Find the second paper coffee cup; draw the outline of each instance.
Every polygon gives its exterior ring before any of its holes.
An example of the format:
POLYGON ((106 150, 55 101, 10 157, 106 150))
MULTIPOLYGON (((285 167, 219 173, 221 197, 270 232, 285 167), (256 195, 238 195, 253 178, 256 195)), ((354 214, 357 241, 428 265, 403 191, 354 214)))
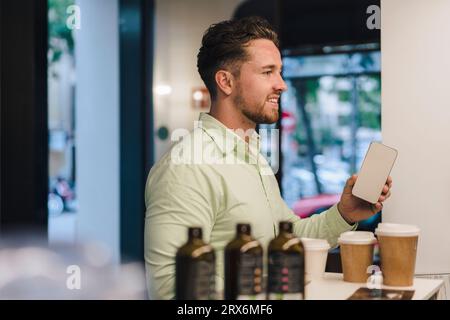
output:
POLYGON ((341 234, 338 240, 340 247, 341 260, 344 278, 344 281, 361 283, 366 282, 368 277, 371 275, 366 272, 368 268, 373 262, 373 258, 374 244, 376 240, 372 232, 356 231, 351 231, 341 234))

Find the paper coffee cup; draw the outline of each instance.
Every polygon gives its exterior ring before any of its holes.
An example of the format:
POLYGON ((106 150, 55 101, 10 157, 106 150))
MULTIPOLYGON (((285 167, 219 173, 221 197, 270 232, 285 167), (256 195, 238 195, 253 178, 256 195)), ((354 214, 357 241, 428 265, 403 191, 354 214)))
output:
POLYGON ((373 264, 373 257, 374 243, 377 241, 372 232, 356 231, 349 231, 340 235, 338 242, 340 246, 340 251, 344 280, 348 282, 353 282, 364 283, 370 275, 367 272, 368 267, 373 264))
POLYGON ((330 248, 328 241, 323 239, 301 238, 302 243, 305 251, 305 276, 306 282, 313 280, 317 280, 322 278, 325 271, 328 254, 328 251, 330 248))
POLYGON ((412 225, 408 225, 388 223, 380 223, 375 231, 378 239, 380 251, 381 267, 384 279, 383 284, 390 286, 412 286, 415 272, 415 266, 416 260, 418 239, 420 230, 417 226, 412 225))

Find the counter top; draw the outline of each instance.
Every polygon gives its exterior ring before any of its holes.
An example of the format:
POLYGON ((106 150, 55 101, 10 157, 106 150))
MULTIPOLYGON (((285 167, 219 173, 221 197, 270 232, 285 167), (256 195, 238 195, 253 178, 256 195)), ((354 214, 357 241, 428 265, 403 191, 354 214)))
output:
MULTIPOLYGON (((347 300, 355 291, 361 287, 367 287, 365 283, 352 283, 343 281, 343 274, 339 273, 325 273, 323 279, 319 280, 314 280, 305 286, 305 295, 307 300, 347 300)), ((433 298, 437 294, 444 284, 443 280, 434 279, 414 278, 414 285, 411 287, 398 287, 382 286, 382 289, 390 289, 415 290, 412 300, 425 300, 433 298)))

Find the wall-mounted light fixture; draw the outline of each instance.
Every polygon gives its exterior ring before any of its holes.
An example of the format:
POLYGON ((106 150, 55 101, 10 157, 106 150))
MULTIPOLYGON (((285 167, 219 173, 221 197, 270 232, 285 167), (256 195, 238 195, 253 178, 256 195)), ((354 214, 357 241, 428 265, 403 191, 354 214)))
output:
POLYGON ((172 87, 168 85, 158 85, 154 87, 153 92, 157 95, 167 95, 171 94, 172 90, 172 87))
POLYGON ((211 103, 210 99, 210 95, 209 92, 206 87, 197 87, 192 89, 192 107, 195 109, 207 109, 209 108, 211 103))

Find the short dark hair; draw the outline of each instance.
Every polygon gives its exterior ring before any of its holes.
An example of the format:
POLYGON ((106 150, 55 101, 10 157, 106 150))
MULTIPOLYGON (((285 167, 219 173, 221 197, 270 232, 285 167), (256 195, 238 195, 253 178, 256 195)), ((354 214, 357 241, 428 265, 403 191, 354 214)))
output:
POLYGON ((271 40, 278 48, 279 44, 278 37, 268 21, 260 17, 246 17, 240 19, 223 21, 212 25, 205 32, 202 39, 202 45, 197 56, 197 67, 200 75, 210 93, 212 100, 216 99, 217 93, 215 79, 215 75, 218 70, 225 68, 230 68, 232 73, 238 77, 241 63, 247 61, 249 56, 245 49, 250 41, 258 39, 264 39, 271 40))

